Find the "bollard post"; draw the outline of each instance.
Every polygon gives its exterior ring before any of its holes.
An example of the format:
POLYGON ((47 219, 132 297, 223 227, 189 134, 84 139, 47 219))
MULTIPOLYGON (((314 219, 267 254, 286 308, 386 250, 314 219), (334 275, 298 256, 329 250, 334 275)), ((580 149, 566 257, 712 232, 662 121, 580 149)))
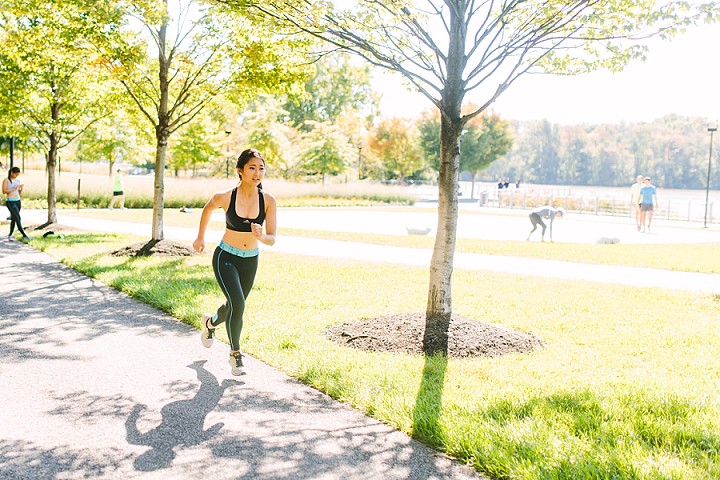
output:
POLYGON ((81 189, 81 180, 82 179, 78 178, 77 191, 77 211, 81 210, 80 209, 80 205, 81 189))

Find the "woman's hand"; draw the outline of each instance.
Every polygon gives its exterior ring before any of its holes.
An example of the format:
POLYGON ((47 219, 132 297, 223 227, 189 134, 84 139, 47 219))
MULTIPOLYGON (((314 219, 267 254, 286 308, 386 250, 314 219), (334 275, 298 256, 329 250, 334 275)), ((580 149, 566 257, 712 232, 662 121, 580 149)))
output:
POLYGON ((261 240, 263 235, 263 229, 262 225, 256 223, 252 223, 251 226, 251 230, 253 235, 259 240, 261 240))
POLYGON ((205 246, 205 242, 203 238, 199 237, 198 236, 193 243, 193 248, 196 252, 201 253, 204 251, 205 246))

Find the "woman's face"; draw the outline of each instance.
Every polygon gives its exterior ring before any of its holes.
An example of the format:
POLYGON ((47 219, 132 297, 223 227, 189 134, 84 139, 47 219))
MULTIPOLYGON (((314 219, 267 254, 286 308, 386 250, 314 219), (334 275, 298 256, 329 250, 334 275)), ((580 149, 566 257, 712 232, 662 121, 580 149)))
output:
POLYGON ((10 174, 10 178, 13 180, 17 178, 20 174, 20 172, 11 172, 10 174))
POLYGON ((265 172, 265 163, 259 158, 252 156, 242 168, 236 168, 242 182, 249 183, 256 186, 258 184, 262 182, 265 172))

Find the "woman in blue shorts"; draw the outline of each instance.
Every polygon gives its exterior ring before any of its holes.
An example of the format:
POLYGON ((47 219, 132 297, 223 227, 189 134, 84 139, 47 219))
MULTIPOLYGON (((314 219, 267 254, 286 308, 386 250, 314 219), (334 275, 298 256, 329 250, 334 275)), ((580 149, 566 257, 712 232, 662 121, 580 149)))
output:
POLYGON ((273 196, 263 191, 261 183, 264 177, 266 164, 262 156, 256 149, 247 149, 240 154, 236 167, 240 180, 239 184, 230 190, 215 193, 204 207, 201 216, 198 235, 193 244, 195 251, 203 252, 205 245, 204 236, 212 212, 219 207, 226 212, 226 229, 222 240, 214 252, 212 261, 216 279, 227 301, 213 314, 203 314, 202 319, 202 344, 207 348, 212 346, 215 328, 220 324, 225 323, 230 344, 230 355, 229 360, 232 375, 242 375, 244 370, 239 343, 246 301, 253 284, 258 265, 259 242, 268 245, 274 245, 276 237, 276 202, 273 196), (263 233, 263 222, 266 228, 263 233))

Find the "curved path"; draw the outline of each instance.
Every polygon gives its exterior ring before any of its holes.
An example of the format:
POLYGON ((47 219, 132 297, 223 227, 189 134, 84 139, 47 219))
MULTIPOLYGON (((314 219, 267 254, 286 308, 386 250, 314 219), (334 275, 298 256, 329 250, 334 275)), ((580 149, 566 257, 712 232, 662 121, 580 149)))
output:
MULTIPOLYGON (((720 275, 700 273, 534 259, 509 256, 455 253, 455 269, 483 270, 527 275, 696 291, 720 294, 720 275)), ((704 229, 696 223, 657 221, 652 233, 637 233, 630 218, 584 216, 571 214, 565 219, 555 221, 554 238, 562 242, 594 243, 601 237, 616 238, 624 243, 643 244, 673 244, 720 243, 720 230, 716 228, 704 229)), ((406 228, 433 228, 437 214, 422 208, 409 214, 405 211, 390 209, 347 208, 327 209, 284 209, 280 212, 282 226, 289 228, 308 228, 338 231, 407 235, 406 228)), ((273 250, 314 256, 417 265, 430 265, 431 250, 285 236, 281 231, 273 250)), ((466 205, 459 216, 458 236, 500 240, 525 239, 530 228, 526 212, 515 210, 490 210, 466 205)), ((150 238, 152 229, 149 224, 83 218, 59 213, 59 223, 88 231, 130 232, 150 238)), ((164 226, 165 238, 191 243, 196 235, 196 229, 164 226)), ((41 223, 48 217, 44 211, 29 211, 22 214, 27 223, 41 223)), ((209 228, 206 237, 208 242, 219 242, 223 230, 209 228)), ((540 238, 536 231, 535 242, 540 238)))
POLYGON ((45 254, 21 242, 0 240, 0 359, 0 381, 3 405, 0 411, 0 479, 220 479, 481 479, 472 469, 451 460, 411 438, 300 383, 251 357, 246 357, 247 375, 231 378, 226 360, 227 348, 219 344, 208 350, 201 346, 198 331, 157 310, 62 265, 45 254))

